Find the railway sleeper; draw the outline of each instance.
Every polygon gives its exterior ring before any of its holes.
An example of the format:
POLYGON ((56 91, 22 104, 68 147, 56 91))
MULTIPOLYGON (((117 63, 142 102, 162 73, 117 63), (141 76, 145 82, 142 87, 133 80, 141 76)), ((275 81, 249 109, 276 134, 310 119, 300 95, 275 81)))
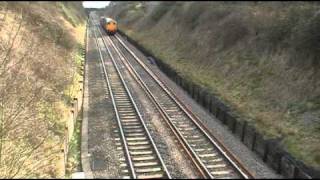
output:
POLYGON ((132 111, 130 112, 121 112, 121 114, 119 115, 124 116, 131 116, 136 115, 136 113, 132 111))
POLYGON ((126 104, 130 104, 132 103, 128 100, 116 100, 117 104, 122 104, 122 105, 126 104))
POLYGON ((112 90, 115 90, 113 91, 115 94, 119 94, 126 93, 126 92, 123 87, 122 85, 118 85, 112 84, 111 86, 112 90))
POLYGON ((142 126, 124 126, 125 129, 142 129, 142 126))
POLYGON ((162 174, 158 173, 156 174, 152 174, 140 175, 136 176, 140 179, 156 179, 163 178, 163 174, 161 173, 162 174))
POLYGON ((115 93, 113 93, 115 97, 127 97, 127 95, 126 91, 121 88, 123 87, 117 87, 119 88, 112 86, 112 91, 115 93))
POLYGON ((210 153, 206 154, 199 154, 197 155, 201 158, 214 157, 218 156, 218 154, 216 153, 210 153))
MULTIPOLYGON (((169 118, 174 119, 182 119, 183 117, 183 115, 177 114, 172 114, 174 115, 169 116, 169 118)), ((179 122, 178 120, 177 123, 179 122)))
POLYGON ((120 166, 120 168, 126 168, 128 165, 125 163, 121 163, 120 166))
POLYGON ((129 133, 125 135, 128 137, 135 137, 146 136, 145 133, 129 133))
POLYGON ((138 122, 122 122, 123 125, 126 126, 139 125, 142 123, 138 122))
POLYGON ((152 168, 142 168, 136 169, 136 172, 139 173, 144 173, 157 172, 162 171, 162 168, 160 167, 156 167, 152 168))
MULTIPOLYGON (((125 120, 129 119, 133 119, 137 121, 137 117, 135 116, 124 116, 126 117, 121 117, 122 121, 124 118, 125 120)), ((121 115, 120 114, 120 116, 121 116, 121 115)))
POLYGON ((115 99, 116 101, 125 102, 130 102, 130 101, 126 96, 122 97, 124 96, 119 97, 121 96, 116 96, 115 99))
POLYGON ((137 167, 146 167, 155 166, 159 166, 159 163, 157 162, 137 162, 139 163, 134 163, 134 166, 137 167))
POLYGON ((186 123, 180 122, 178 122, 176 121, 177 126, 180 128, 187 128, 191 127, 191 125, 186 123))
POLYGON ((131 105, 127 105, 117 104, 116 102, 116 106, 119 113, 120 109, 122 111, 128 111, 135 112, 131 105))
POLYGON ((117 98, 121 99, 120 98, 122 99, 127 98, 127 94, 120 94, 122 95, 118 94, 119 95, 115 96, 116 100, 117 98))
POLYGON ((212 148, 197 148, 199 149, 194 149, 195 152, 200 152, 207 151, 211 152, 215 150, 212 148))
POLYGON ((190 139, 194 139, 203 138, 203 136, 199 135, 188 135, 190 136, 187 135, 183 137, 186 137, 184 138, 190 139))
POLYGON ((131 177, 129 176, 124 176, 126 175, 122 176, 122 179, 131 179, 131 177))
POLYGON ((127 104, 121 103, 117 104, 116 105, 116 106, 122 108, 131 109, 132 107, 131 103, 127 104))
POLYGON ((121 122, 127 123, 130 122, 137 122, 139 121, 135 118, 131 118, 133 119, 121 119, 121 122))
MULTIPOLYGON (((114 82, 116 81, 112 82, 112 85, 118 85, 118 86, 123 84, 120 82, 114 82)), ((117 78, 119 76, 116 74, 111 74, 112 77, 117 78)), ((114 70, 114 72, 115 72, 115 71, 114 70)))
POLYGON ((230 170, 222 170, 220 171, 211 171, 210 173, 216 178, 225 178, 225 176, 229 176, 229 178, 232 173, 230 170))
POLYGON ((117 111, 124 113, 134 113, 136 112, 132 109, 120 109, 117 111))
POLYGON ((148 155, 150 156, 136 157, 132 157, 132 160, 135 161, 144 161, 153 160, 157 159, 153 156, 152 156, 148 155))
POLYGON ((197 129, 193 127, 186 128, 182 128, 178 127, 176 128, 180 131, 188 131, 192 132, 193 131, 197 129))
POLYGON ((122 169, 121 172, 123 174, 128 174, 129 172, 129 170, 127 169, 122 169))
POLYGON ((212 164, 206 165, 206 168, 211 169, 225 168, 224 169, 228 166, 227 165, 223 163, 221 164, 212 164))
POLYGON ((201 138, 199 139, 188 139, 186 140, 190 143, 199 142, 207 141, 206 140, 201 138))
POLYGON ((123 105, 130 106, 131 106, 131 102, 130 101, 126 101, 116 100, 117 107, 118 105, 125 106, 123 105))
POLYGON ((201 161, 205 164, 214 163, 220 162, 223 162, 223 159, 221 158, 218 158, 214 159, 208 159, 210 160, 206 159, 202 159, 201 161))
MULTIPOLYGON (((117 94, 117 96, 114 96, 115 99, 120 99, 118 100, 124 99, 128 99, 127 96, 127 94, 123 93, 119 93, 121 94, 117 94)), ((115 95, 116 95, 116 94, 115 94, 115 95)))
POLYGON ((171 105, 173 104, 161 104, 160 102, 160 104, 164 109, 166 111, 170 111, 168 112, 173 111, 179 111, 180 112, 181 111, 178 107, 174 106, 171 105))
POLYGON ((144 132, 144 130, 142 129, 124 129, 125 133, 135 133, 144 132))
POLYGON ((139 151, 130 151, 130 154, 133 156, 145 155, 149 155, 154 154, 154 152, 150 150, 146 150, 142 151, 141 150, 139 151))
POLYGON ((126 137, 126 140, 129 141, 136 141, 147 140, 147 138, 145 137, 126 137))
POLYGON ((184 138, 188 138, 186 137, 191 136, 194 134, 196 134, 191 131, 181 131, 180 133, 182 134, 184 138))
POLYGON ((130 146, 129 149, 132 150, 142 150, 149 149, 152 147, 149 145, 144 145, 140 146, 130 146))
POLYGON ((128 142, 127 144, 131 146, 140 145, 149 145, 149 142, 147 141, 144 141, 140 142, 128 142))

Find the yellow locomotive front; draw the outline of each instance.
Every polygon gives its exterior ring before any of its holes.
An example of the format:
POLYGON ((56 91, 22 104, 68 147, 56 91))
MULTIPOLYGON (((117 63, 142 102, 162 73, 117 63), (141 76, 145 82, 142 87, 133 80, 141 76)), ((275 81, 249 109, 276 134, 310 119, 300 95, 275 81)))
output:
POLYGON ((114 35, 117 31, 117 22, 114 20, 110 18, 106 18, 104 28, 106 31, 108 35, 114 35))

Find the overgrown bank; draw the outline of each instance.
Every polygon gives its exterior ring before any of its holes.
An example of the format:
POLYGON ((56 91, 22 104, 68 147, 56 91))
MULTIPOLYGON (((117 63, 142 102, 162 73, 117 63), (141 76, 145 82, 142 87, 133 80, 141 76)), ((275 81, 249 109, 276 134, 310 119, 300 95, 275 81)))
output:
POLYGON ((82 59, 78 49, 82 49, 85 32, 85 14, 81 2, 4 2, 0 2, 0 129, 0 177, 5 178, 62 178, 64 173, 63 156, 62 152, 65 135, 65 128, 70 118, 73 98, 80 94, 81 64, 82 59))
POLYGON ((130 3, 116 2, 109 7, 105 14, 113 16, 119 22, 119 27, 133 38, 146 47, 154 54, 169 64, 183 76, 217 94, 266 136, 282 138, 282 144, 294 155, 308 164, 320 168, 320 162, 320 108, 319 98, 320 94, 319 77, 319 34, 319 3, 301 2, 237 2, 204 2, 200 3, 190 2, 134 2, 130 3))

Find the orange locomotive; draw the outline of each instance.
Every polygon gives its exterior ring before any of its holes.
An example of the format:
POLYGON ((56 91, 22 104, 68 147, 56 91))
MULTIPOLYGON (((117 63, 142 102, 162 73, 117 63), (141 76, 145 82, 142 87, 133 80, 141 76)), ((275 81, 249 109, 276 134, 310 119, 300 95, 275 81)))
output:
POLYGON ((117 31, 117 22, 111 18, 107 18, 103 17, 100 19, 100 23, 103 28, 107 33, 109 35, 114 35, 117 31))

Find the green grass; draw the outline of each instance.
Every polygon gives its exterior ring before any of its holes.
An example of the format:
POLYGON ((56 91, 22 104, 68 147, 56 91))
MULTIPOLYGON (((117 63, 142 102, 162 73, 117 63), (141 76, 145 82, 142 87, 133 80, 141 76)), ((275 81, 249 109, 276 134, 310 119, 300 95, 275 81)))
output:
MULTIPOLYGON (((81 153, 80 155, 81 149, 81 131, 82 115, 82 111, 80 111, 77 118, 72 138, 69 144, 68 164, 67 168, 66 177, 71 178, 72 173, 81 171, 82 167, 81 166, 81 153)), ((79 84, 78 82, 81 78, 80 73, 80 69, 81 65, 84 60, 84 58, 82 54, 83 52, 83 46, 79 43, 75 52, 74 59, 76 66, 77 72, 74 77, 73 82, 74 83, 70 86, 68 99, 72 100, 71 98, 75 96, 75 93, 77 93, 79 89, 79 84)))
POLYGON ((122 30, 149 50, 155 55, 191 81, 212 91, 233 108, 239 115, 252 124, 267 137, 272 138, 283 137, 282 145, 291 153, 308 164, 320 168, 320 129, 319 125, 315 122, 308 123, 304 116, 313 114, 313 116, 320 117, 319 87, 316 83, 319 79, 320 55, 319 51, 320 23, 319 4, 311 2, 259 2, 255 3, 247 2, 232 3, 224 2, 190 3, 178 2, 169 7, 162 2, 149 17, 145 16, 140 19, 135 19, 126 25, 124 19, 129 18, 127 11, 122 11, 119 21, 123 20, 122 30), (145 22, 149 22, 153 25, 149 27, 143 26, 145 22))
MULTIPOLYGON (((254 72, 250 75, 252 78, 246 81, 233 84, 228 88, 226 88, 226 82, 225 78, 214 71, 209 67, 204 67, 200 65, 186 62, 188 60, 180 60, 184 57, 172 48, 168 47, 160 42, 160 43, 155 40, 149 41, 146 39, 142 39, 144 34, 135 32, 131 34, 132 38, 137 40, 152 53, 167 63, 179 72, 182 76, 186 77, 193 82, 201 86, 209 89, 216 94, 218 94, 222 99, 230 105, 244 118, 251 123, 268 138, 284 137, 283 145, 296 157, 318 168, 319 157, 317 141, 314 137, 320 135, 319 129, 301 128, 301 125, 297 123, 296 114, 308 111, 319 109, 319 103, 317 99, 311 100, 310 102, 294 104, 289 105, 288 109, 293 112, 296 112, 285 116, 277 116, 283 119, 280 121, 276 120, 268 122, 262 117, 257 117, 257 112, 269 113, 273 111, 273 110, 269 108, 276 107, 276 104, 263 104, 259 99, 263 90, 261 82, 264 77, 270 74, 269 70, 265 68, 265 72, 254 72), (242 110, 239 111, 237 103, 241 103, 243 101, 250 102, 250 106, 242 110), (306 133, 301 133, 302 130, 306 133), (310 144, 307 146, 304 144, 310 144)), ((257 66, 256 55, 243 53, 241 62, 246 63, 250 66, 257 66)))
POLYGON ((82 116, 82 112, 79 112, 78 118, 77 118, 73 135, 71 140, 69 143, 69 150, 68 155, 66 176, 67 178, 71 178, 72 173, 82 171, 81 160, 81 134, 82 116))

